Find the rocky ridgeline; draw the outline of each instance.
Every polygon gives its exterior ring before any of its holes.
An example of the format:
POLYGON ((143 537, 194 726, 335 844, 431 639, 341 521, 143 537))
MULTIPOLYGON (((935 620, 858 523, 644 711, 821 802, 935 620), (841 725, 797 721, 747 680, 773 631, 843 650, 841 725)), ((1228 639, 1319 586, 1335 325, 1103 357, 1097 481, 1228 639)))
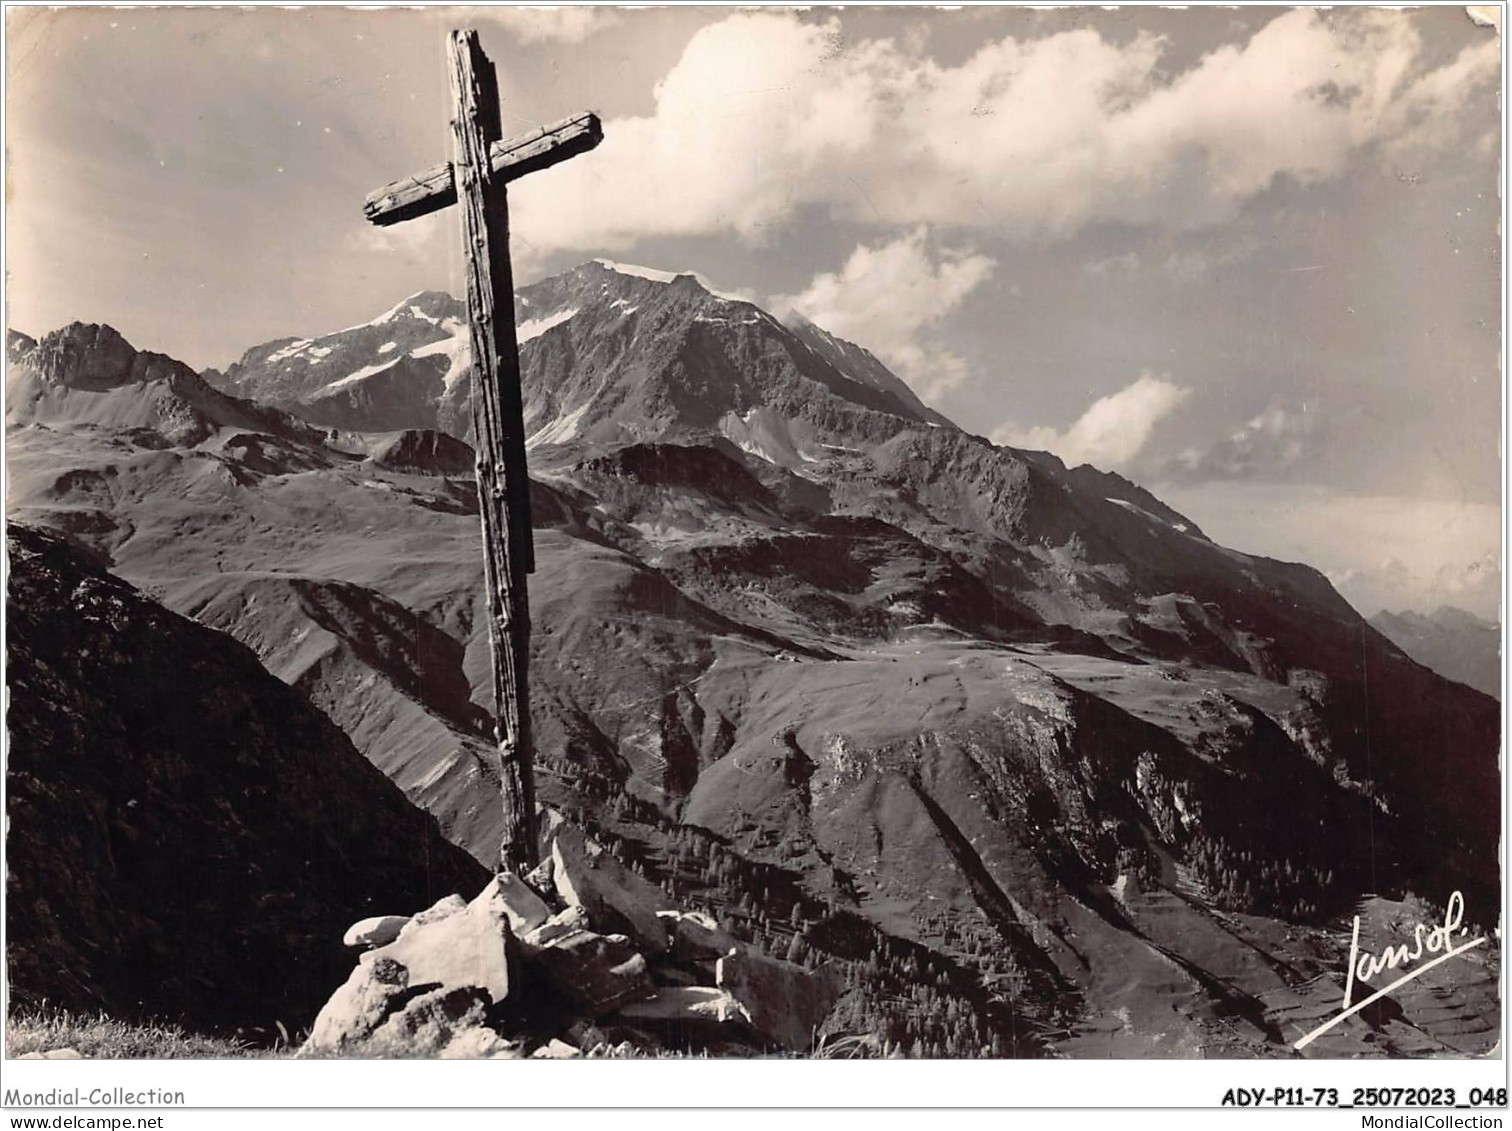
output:
POLYGON ((470 903, 454 893, 414 916, 382 915, 353 924, 343 941, 363 949, 355 970, 321 1010, 299 1055, 507 1059, 701 1052, 729 1055, 811 1051, 827 1016, 845 987, 838 973, 828 966, 812 970, 759 953, 724 930, 709 916, 671 906, 667 896, 559 815, 546 813, 544 862, 526 877, 500 872, 470 903))

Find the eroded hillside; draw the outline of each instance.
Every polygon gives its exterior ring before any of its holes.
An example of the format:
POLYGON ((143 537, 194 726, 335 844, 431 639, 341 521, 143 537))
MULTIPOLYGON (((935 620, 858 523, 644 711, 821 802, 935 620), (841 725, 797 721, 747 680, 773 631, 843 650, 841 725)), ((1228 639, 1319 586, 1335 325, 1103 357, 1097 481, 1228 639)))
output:
MULTIPOLYGON (((533 706, 542 796, 611 836, 619 850, 691 902, 706 901, 770 946, 817 947, 866 963, 880 929, 890 962, 931 955, 945 983, 966 985, 993 1026, 1028 1025, 1042 1045, 1074 1054, 1279 1054, 1342 993, 1338 924, 1368 894, 1464 892, 1481 923, 1496 919, 1498 713, 1494 701, 1421 668, 1359 618, 1315 570, 1228 551, 1135 484, 1043 454, 999 448, 938 418, 865 351, 699 286, 593 263, 519 294, 537 562, 531 582, 533 706)), ((72 327, 24 351, 10 425, 11 515, 70 532, 172 608, 235 636, 321 709, 458 844, 491 863, 499 830, 486 713, 489 682, 474 498, 464 456, 466 392, 445 297, 420 295, 364 328, 254 349, 215 383, 131 367, 101 391, 49 359, 87 353, 100 332, 72 327)), ((1476 1046, 1495 971, 1482 970, 1449 1010, 1352 1021, 1309 1048, 1321 1053, 1476 1046)), ((896 1003, 898 1033, 917 1003, 896 1003)))

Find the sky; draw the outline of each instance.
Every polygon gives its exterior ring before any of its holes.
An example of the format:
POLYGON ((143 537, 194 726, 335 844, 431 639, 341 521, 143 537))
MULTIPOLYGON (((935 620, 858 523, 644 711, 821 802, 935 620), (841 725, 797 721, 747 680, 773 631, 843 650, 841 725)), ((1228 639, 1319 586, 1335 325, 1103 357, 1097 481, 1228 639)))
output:
POLYGON ((1449 6, 1413 10, 1248 8, 674 9, 26 9, 7 13, 7 320, 33 336, 75 320, 111 322, 135 344, 202 366, 225 366, 254 344, 362 323, 420 288, 462 289, 454 211, 380 230, 364 223, 360 203, 371 189, 448 157, 445 32, 475 25, 499 70, 506 132, 595 109, 606 123, 600 148, 510 187, 516 281, 529 282, 598 256, 698 274, 780 313, 791 307, 878 354, 928 402, 972 432, 1127 474, 1234 548, 1316 564, 1362 612, 1454 604, 1495 619, 1500 599, 1500 45, 1495 29, 1449 6))

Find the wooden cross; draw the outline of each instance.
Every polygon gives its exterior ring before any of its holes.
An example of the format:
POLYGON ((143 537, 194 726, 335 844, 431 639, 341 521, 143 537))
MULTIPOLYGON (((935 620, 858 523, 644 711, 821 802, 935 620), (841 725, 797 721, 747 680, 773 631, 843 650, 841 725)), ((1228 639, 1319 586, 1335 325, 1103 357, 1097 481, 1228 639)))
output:
POLYGON ((493 667, 497 746, 501 757, 504 829, 500 851, 501 868, 526 872, 537 862, 527 671, 529 632, 526 576, 534 566, 518 349, 515 329, 506 183, 594 148, 603 137, 599 118, 588 112, 507 141, 502 139, 496 69, 481 49, 476 30, 452 31, 447 44, 453 103, 453 161, 378 189, 363 203, 367 220, 379 225, 393 224, 460 203, 467 274, 467 296, 472 354, 472 413, 493 667))

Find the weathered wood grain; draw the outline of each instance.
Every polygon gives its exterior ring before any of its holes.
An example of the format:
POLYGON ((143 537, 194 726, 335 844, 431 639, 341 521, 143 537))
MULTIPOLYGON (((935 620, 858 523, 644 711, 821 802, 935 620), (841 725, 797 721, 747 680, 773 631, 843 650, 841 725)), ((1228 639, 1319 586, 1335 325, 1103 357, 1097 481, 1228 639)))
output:
MULTIPOLYGON (((552 166, 596 147, 603 138, 601 122, 595 113, 584 112, 511 139, 492 142, 488 149, 492 173, 505 183, 552 166)), ((447 162, 414 175, 388 184, 368 195, 363 205, 364 216, 375 225, 386 226, 438 211, 457 203, 452 162, 447 162)))
POLYGON ((501 133, 496 75, 473 30, 451 32, 448 48, 453 99, 453 180, 462 215, 472 358, 472 401, 477 484, 484 545, 490 642, 493 653, 497 743, 501 759, 504 822, 499 865, 521 874, 537 863, 527 668, 529 625, 526 576, 534 567, 518 352, 514 316, 506 180, 493 166, 490 149, 501 133))

